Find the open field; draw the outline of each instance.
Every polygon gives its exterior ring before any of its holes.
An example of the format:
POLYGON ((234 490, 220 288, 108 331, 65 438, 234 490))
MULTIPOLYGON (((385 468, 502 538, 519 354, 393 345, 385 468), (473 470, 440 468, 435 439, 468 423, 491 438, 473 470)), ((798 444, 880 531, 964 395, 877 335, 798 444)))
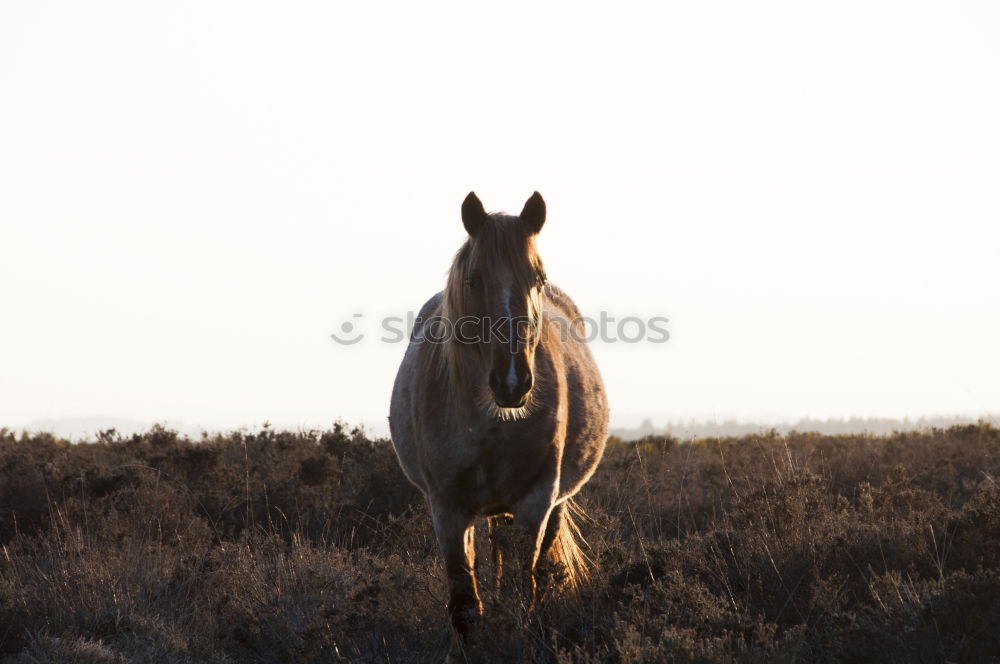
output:
MULTIPOLYGON (((1000 430, 982 424, 884 436, 761 435, 680 443, 667 437, 612 443, 597 474, 579 497, 589 516, 581 525, 593 560, 592 579, 579 596, 551 593, 531 616, 517 591, 486 592, 487 613, 472 649, 476 661, 495 662, 835 662, 1000 661, 1000 430)), ((0 430, 0 662, 441 662, 447 646, 444 581, 428 517, 418 493, 404 480, 388 443, 339 426, 324 432, 281 432, 268 429, 191 442, 161 428, 123 439, 110 432, 85 445, 0 430)))

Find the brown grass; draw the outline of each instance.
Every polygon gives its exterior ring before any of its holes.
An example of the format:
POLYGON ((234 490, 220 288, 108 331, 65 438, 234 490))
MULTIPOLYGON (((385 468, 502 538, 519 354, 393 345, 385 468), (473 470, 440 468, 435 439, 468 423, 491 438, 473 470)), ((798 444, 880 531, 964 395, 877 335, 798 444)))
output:
MULTIPOLYGON (((487 616, 475 632, 469 657, 486 662, 653 662, 998 661, 1000 638, 1000 431, 985 424, 886 436, 759 435, 685 443, 658 437, 625 444, 613 438, 601 468, 579 498, 590 519, 580 521, 593 565, 589 583, 576 595, 549 594, 531 616, 516 589, 502 588, 499 597, 485 580, 487 616)), ((421 662, 442 660, 448 643, 442 571, 424 505, 400 473, 389 444, 337 425, 331 431, 236 433, 192 442, 160 428, 124 440, 110 431, 91 443, 72 445, 45 435, 20 435, 0 428, 0 658, 5 662, 421 662)), ((489 551, 482 549, 482 579, 489 578, 489 551)))

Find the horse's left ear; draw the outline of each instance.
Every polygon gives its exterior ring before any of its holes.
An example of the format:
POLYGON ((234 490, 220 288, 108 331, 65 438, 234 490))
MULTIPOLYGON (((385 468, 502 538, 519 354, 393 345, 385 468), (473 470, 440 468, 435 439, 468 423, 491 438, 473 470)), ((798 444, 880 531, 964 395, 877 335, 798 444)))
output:
POLYGON ((487 214, 482 203, 474 192, 470 192, 464 200, 461 208, 463 224, 470 237, 475 237, 487 218, 487 214))
POLYGON ((537 234, 541 229, 545 221, 546 215, 546 205, 542 197, 536 190, 526 202, 519 216, 521 220, 525 223, 532 234, 537 234))

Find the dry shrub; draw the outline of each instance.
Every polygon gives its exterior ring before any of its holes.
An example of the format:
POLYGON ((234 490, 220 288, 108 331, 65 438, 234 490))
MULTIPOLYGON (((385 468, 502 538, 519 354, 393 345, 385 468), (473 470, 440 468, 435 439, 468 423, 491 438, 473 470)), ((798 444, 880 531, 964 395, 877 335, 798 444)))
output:
MULTIPOLYGON (((652 436, 632 444, 611 439, 603 464, 579 498, 589 517, 581 523, 595 571, 589 584, 575 593, 552 590, 531 613, 524 598, 489 588, 489 551, 480 550, 487 614, 476 627, 469 645, 470 662, 867 662, 996 661, 1000 644, 1000 431, 984 424, 883 436, 760 435, 690 442, 652 436)), ((423 500, 402 476, 389 443, 338 424, 328 431, 246 431, 192 441, 160 427, 129 438, 107 431, 84 445, 0 429, 0 657, 9 662, 418 662, 442 660, 448 643, 443 572, 423 500)))

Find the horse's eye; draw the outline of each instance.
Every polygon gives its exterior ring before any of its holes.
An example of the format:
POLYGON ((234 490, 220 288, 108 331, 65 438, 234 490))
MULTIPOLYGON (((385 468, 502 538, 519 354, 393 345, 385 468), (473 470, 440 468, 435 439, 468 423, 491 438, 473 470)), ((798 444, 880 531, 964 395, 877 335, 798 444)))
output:
POLYGON ((465 279, 465 283, 467 287, 471 288, 475 288, 477 284, 477 282, 474 277, 470 277, 465 279))

